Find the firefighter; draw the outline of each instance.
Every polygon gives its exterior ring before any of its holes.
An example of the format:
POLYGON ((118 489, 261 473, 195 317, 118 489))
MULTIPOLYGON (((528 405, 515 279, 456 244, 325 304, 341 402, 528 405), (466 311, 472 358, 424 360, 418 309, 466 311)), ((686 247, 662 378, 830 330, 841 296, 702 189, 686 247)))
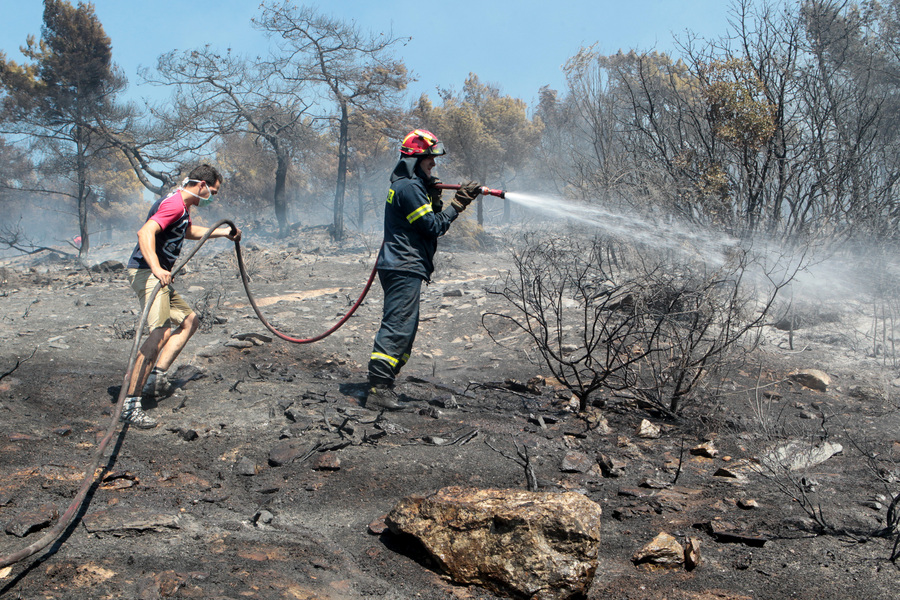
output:
POLYGON ((409 359, 419 323, 419 307, 422 282, 428 283, 434 270, 433 261, 438 238, 446 232, 452 223, 480 193, 481 185, 473 181, 464 184, 456 193, 449 207, 443 208, 438 178, 433 175, 436 158, 445 154, 444 147, 434 134, 424 129, 416 129, 408 134, 402 142, 399 161, 391 174, 391 185, 386 201, 384 223, 384 241, 376 263, 379 279, 384 292, 384 302, 381 326, 374 339, 374 346, 368 366, 368 380, 367 409, 396 410, 400 408, 393 386, 398 373, 409 359))

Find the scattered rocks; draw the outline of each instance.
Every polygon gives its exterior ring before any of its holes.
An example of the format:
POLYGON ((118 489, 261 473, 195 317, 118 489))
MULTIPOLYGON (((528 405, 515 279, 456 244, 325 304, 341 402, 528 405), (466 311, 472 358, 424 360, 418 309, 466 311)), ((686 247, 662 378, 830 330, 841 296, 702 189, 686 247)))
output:
POLYGON ((842 444, 831 442, 825 442, 819 445, 814 445, 806 440, 795 440, 777 447, 766 454, 759 459, 761 466, 767 469, 780 471, 785 468, 791 471, 801 471, 825 462, 834 455, 843 452, 842 444))
POLYGON ((388 527, 386 521, 386 515, 382 515, 374 520, 368 524, 367 529, 368 533, 372 535, 380 535, 388 531, 388 527))
POLYGON ((333 452, 325 452, 318 455, 312 463, 312 469, 316 471, 338 471, 341 467, 341 461, 337 454, 333 452))
POLYGON ((685 550, 681 545, 674 537, 667 533, 661 532, 650 542, 633 555, 631 560, 636 565, 640 565, 644 564, 651 567, 674 568, 679 568, 685 563, 685 550))
POLYGON ((574 451, 568 451, 561 461, 560 471, 568 473, 587 473, 594 466, 595 461, 582 452, 574 451))
POLYGON ((636 431, 636 435, 640 438, 645 439, 656 439, 660 437, 661 433, 661 428, 644 418, 636 431))
POLYGON ((597 566, 597 546, 600 540, 600 506, 582 495, 575 493, 542 493, 508 490, 449 487, 426 497, 414 496, 403 499, 389 514, 386 521, 392 532, 414 535, 456 583, 480 585, 499 594, 547 600, 561 600, 583 595, 590 585, 597 566))
POLYGON ((831 384, 831 379, 829 375, 822 371, 817 369, 805 369, 792 372, 788 375, 789 379, 797 382, 804 386, 814 390, 825 392, 831 384))
POLYGON ((720 453, 712 441, 707 441, 691 449, 690 452, 692 455, 710 458, 715 458, 720 453))
POLYGON ((700 541, 697 537, 689 537, 685 548, 684 561, 686 570, 691 571, 700 566, 701 562, 700 541))
POLYGON ((177 515, 170 514, 146 512, 129 508, 116 508, 118 509, 102 510, 86 515, 82 521, 87 532, 96 534, 109 533, 119 537, 137 535, 150 531, 163 531, 181 528, 177 515))
POLYGON ((606 454, 601 454, 597 460, 600 466, 600 470, 603 474, 604 477, 620 477, 625 474, 625 468, 628 464, 624 461, 613 456, 606 454))
POLYGON ((234 470, 238 475, 247 476, 255 476, 258 472, 257 464, 251 459, 247 457, 241 457, 235 465, 234 470))
POLYGON ((45 506, 35 510, 23 512, 17 515, 6 524, 5 529, 5 533, 21 538, 52 525, 53 522, 59 518, 59 514, 56 508, 52 506, 45 506))
POLYGON ((271 449, 268 458, 270 466, 276 467, 289 464, 306 453, 302 443, 291 438, 288 438, 271 449))

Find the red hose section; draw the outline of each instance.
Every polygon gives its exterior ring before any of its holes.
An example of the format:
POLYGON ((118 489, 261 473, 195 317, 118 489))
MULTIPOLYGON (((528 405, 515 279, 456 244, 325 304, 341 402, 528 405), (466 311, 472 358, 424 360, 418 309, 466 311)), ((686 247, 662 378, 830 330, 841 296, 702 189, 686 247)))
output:
MULTIPOLYGON (((60 517, 56 524, 41 538, 17 552, 0 557, 0 569, 18 562, 35 554, 55 541, 69 527, 99 475, 104 469, 98 470, 105 451, 120 425, 119 420, 131 381, 143 331, 150 308, 161 286, 158 282, 146 303, 136 330, 128 365, 114 410, 105 435, 96 449, 91 465, 86 471, 81 486, 67 509, 60 517)), ((249 288, 249 281, 241 254, 239 242, 235 241, 235 249, 242 281, 249 300, 257 316, 270 331, 282 339, 294 343, 310 343, 323 339, 341 327, 352 315, 363 301, 373 282, 377 269, 373 268, 365 287, 359 298, 347 313, 329 330, 315 337, 303 339, 292 337, 280 332, 268 323, 261 313, 249 288)), ((233 232, 236 228, 233 222, 227 219, 222 219, 211 227, 186 256, 172 271, 173 278, 194 255, 207 240, 213 231, 224 225, 229 225, 233 232)), ((119 435, 125 434, 123 429, 119 435)))
MULTIPOLYGON (((479 193, 486 196, 488 195, 503 198, 506 196, 506 191, 501 189, 492 189, 482 185, 479 189, 479 193)), ((463 186, 460 184, 450 184, 438 183, 435 187, 442 190, 459 190, 463 186)))
POLYGON ((292 343, 303 344, 316 342, 330 335, 338 329, 352 316, 363 301, 372 285, 377 272, 377 265, 373 269, 361 294, 355 303, 341 319, 332 327, 319 335, 309 338, 299 338, 282 333, 269 323, 260 310, 249 288, 249 281, 243 261, 239 243, 235 241, 235 247, 240 274, 249 301, 257 317, 270 332, 282 339, 292 343))

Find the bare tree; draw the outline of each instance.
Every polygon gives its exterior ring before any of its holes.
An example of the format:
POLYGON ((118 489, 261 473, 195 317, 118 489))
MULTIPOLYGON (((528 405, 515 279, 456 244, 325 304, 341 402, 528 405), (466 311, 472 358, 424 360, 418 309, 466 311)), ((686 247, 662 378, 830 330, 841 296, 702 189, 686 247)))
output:
POLYGON ((262 15, 253 23, 278 41, 279 53, 274 59, 274 68, 288 81, 315 86, 324 92, 324 97, 317 98, 318 108, 325 112, 332 105, 336 110, 322 116, 337 126, 338 163, 333 212, 333 234, 338 240, 343 238, 344 203, 350 148, 350 115, 355 111, 371 112, 383 109, 397 102, 410 77, 403 62, 392 57, 392 48, 405 39, 390 34, 363 33, 354 24, 319 14, 311 7, 296 7, 292 2, 271 1, 262 5, 262 15))
POLYGON ((310 125, 303 119, 310 107, 302 80, 288 79, 270 62, 240 58, 228 53, 223 55, 207 48, 180 52, 174 51, 160 56, 156 74, 144 73, 150 83, 169 85, 175 87, 173 123, 179 122, 196 132, 209 137, 237 133, 250 135, 271 149, 275 159, 273 201, 280 236, 286 235, 289 224, 286 185, 296 146, 303 129, 310 125))

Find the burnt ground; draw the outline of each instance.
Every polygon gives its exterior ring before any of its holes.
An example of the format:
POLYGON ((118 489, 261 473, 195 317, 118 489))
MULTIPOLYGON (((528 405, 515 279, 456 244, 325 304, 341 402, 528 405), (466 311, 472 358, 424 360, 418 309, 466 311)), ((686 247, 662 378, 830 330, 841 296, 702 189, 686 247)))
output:
MULTIPOLYGON (((580 490, 602 506, 605 516, 599 566, 589 598, 673 599, 816 598, 896 598, 900 573, 889 560, 894 539, 872 535, 886 519, 885 487, 867 466, 860 448, 872 448, 890 458, 899 422, 890 383, 898 374, 866 355, 865 312, 844 305, 839 317, 796 332, 792 351, 786 333, 769 327, 754 366, 735 372, 721 408, 697 407, 679 422, 664 420, 623 401, 599 396, 588 415, 573 414, 566 395, 547 384, 534 393, 509 383, 547 374, 527 342, 511 333, 500 347, 482 329, 481 313, 505 308, 500 297, 486 293, 509 260, 504 250, 467 250, 451 237, 440 251, 435 281, 423 294, 423 320, 413 357, 399 386, 409 409, 383 416, 361 407, 366 362, 380 314, 381 293, 376 283, 370 297, 342 330, 315 345, 294 345, 271 337, 250 310, 237 278, 232 249, 221 240, 206 245, 175 284, 192 303, 207 298, 207 324, 177 361, 178 389, 150 409, 161 425, 150 431, 124 430, 78 521, 53 548, 0 572, 0 596, 12 598, 283 598, 494 599, 485 590, 453 584, 412 543, 369 528, 406 495, 428 493, 449 485, 525 488, 525 470, 512 459, 526 446, 542 490, 580 490), (840 442, 845 450, 806 474, 810 498, 835 530, 822 533, 780 483, 751 473, 744 481, 713 474, 757 455, 762 448, 747 389, 756 388, 777 432, 840 442), (631 564, 631 555, 660 532, 701 540, 702 565, 693 571, 648 571, 631 564), (596 465, 586 472, 562 472, 561 461, 569 451, 616 457, 627 465, 621 477, 605 477, 596 465), (794 368, 821 368, 835 380, 828 392, 817 392, 786 379, 794 368), (691 455, 687 450, 710 438, 722 453, 714 459, 691 455), (659 439, 640 439, 635 431, 645 417, 663 428, 659 439), (710 534, 732 528, 734 536, 710 534)), ((10 554, 41 536, 40 530, 20 538, 9 524, 43 522, 27 515, 65 511, 109 421, 131 347, 138 306, 122 272, 94 272, 45 256, 4 260, 0 276, 0 483, 0 555, 10 554)), ((358 293, 373 263, 372 240, 354 240, 339 248, 320 230, 309 230, 292 244, 244 245, 255 294, 274 323, 290 333, 309 336, 330 326, 358 293)), ((101 248, 97 256, 125 260, 131 244, 101 248)))

